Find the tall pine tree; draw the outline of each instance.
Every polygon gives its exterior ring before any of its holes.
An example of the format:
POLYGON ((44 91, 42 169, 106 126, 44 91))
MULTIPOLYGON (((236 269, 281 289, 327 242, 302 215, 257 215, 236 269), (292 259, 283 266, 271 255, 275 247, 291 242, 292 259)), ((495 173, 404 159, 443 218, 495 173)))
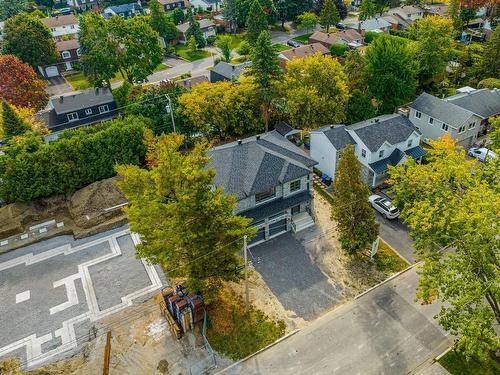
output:
POLYGON ((268 24, 266 15, 259 1, 260 0, 254 0, 249 11, 246 23, 247 29, 247 37, 249 41, 252 45, 255 44, 262 31, 268 30, 268 24))
POLYGON ((332 219, 336 221, 339 234, 339 240, 343 249, 350 254, 355 254, 367 249, 378 236, 378 224, 375 218, 374 212, 369 203, 368 198, 370 194, 370 188, 361 180, 361 163, 357 160, 353 145, 347 145, 341 154, 338 164, 333 187, 334 194, 333 195, 334 201, 332 205, 332 219))
POLYGON ((3 101, 2 104, 2 118, 3 136, 5 140, 10 140, 11 138, 25 134, 30 128, 14 111, 11 107, 7 102, 3 101))
POLYGON ((187 42, 193 35, 195 37, 196 43, 197 48, 204 48, 206 45, 206 40, 200 28, 200 26, 198 22, 194 17, 192 13, 188 9, 188 14, 187 18, 189 23, 189 26, 185 34, 185 38, 187 42))
POLYGON ((339 13, 337 9, 332 0, 325 0, 322 8, 320 14, 320 23, 324 28, 325 26, 328 34, 331 26, 335 26, 340 20, 339 13))

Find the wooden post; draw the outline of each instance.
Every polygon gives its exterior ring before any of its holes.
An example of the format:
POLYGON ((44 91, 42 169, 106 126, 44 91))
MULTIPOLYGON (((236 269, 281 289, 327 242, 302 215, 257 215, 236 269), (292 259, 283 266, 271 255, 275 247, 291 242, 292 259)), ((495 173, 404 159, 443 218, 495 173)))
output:
POLYGON ((103 371, 103 375, 109 375, 110 354, 111 346, 111 331, 108 331, 107 333, 105 350, 104 355, 103 371))

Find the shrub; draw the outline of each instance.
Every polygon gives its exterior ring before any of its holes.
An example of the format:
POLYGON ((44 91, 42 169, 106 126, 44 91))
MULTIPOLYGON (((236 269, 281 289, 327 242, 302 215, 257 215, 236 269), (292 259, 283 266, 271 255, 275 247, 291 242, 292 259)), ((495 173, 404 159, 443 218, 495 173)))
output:
POLYGON ((495 88, 499 88, 500 90, 500 78, 488 78, 481 80, 478 84, 478 89, 485 88, 493 89, 495 88))
POLYGON ((369 32, 371 31, 367 32, 366 32, 364 36, 365 41, 368 45, 370 43, 377 38, 380 37, 381 33, 373 32, 369 32))
POLYGON ((333 44, 330 49, 331 54, 335 56, 341 56, 341 57, 345 56, 345 55, 349 49, 350 48, 346 45, 342 44, 333 44))
POLYGON ((213 45, 214 44, 217 37, 214 35, 210 35, 212 36, 207 37, 207 39, 206 39, 208 44, 211 45, 213 45))
POLYGON ((127 118, 114 120, 98 126, 82 128, 74 131, 67 131, 57 140, 49 144, 42 144, 32 152, 24 150, 16 151, 7 147, 5 156, 0 157, 0 200, 9 203, 19 201, 29 201, 36 198, 72 192, 93 182, 111 177, 115 174, 114 168, 116 164, 138 164, 142 162, 145 156, 146 150, 143 140, 144 125, 148 122, 144 117, 128 117, 127 118))

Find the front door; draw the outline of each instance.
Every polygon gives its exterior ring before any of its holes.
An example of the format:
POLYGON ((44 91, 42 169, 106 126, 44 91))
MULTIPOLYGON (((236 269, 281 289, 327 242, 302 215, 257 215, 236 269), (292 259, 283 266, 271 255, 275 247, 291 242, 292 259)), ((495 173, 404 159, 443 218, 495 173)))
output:
POLYGON ((297 214, 300 213, 301 210, 300 205, 297 205, 291 208, 291 212, 292 216, 297 214))
POLYGON ((73 69, 72 66, 71 62, 67 62, 65 63, 66 67, 66 71, 69 71, 73 69))

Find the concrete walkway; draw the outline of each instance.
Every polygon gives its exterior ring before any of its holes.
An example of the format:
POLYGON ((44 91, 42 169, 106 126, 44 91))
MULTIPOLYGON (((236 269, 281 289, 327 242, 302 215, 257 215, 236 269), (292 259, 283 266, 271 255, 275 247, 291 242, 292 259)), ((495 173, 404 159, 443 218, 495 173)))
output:
POLYGON ((440 304, 422 305, 415 301, 415 291, 418 284, 418 276, 414 268, 375 289, 356 300, 346 304, 331 312, 324 315, 293 336, 243 362, 221 371, 220 374, 272 374, 276 375, 303 374, 327 375, 336 374, 375 374, 398 375, 411 373, 418 368, 425 369, 431 360, 445 350, 452 342, 432 318, 440 310, 440 304))

